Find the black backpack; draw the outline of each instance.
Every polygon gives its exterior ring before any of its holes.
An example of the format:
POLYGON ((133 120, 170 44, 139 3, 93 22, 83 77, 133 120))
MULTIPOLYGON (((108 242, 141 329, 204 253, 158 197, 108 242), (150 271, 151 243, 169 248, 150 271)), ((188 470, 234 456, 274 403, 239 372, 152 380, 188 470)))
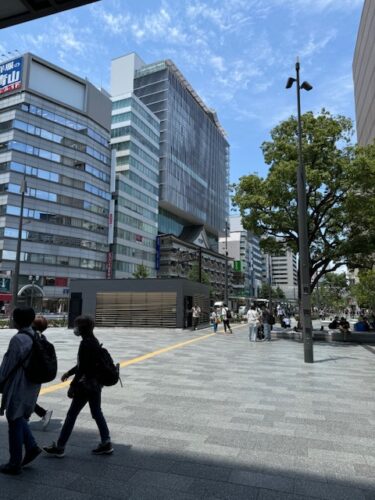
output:
POLYGON ((115 364, 111 356, 107 350, 100 344, 98 351, 96 367, 96 378, 101 385, 106 386, 111 386, 116 385, 120 378, 120 367, 119 363, 115 364))
POLYGON ((227 319, 231 319, 232 318, 232 314, 230 310, 228 308, 226 311, 226 315, 227 319))
POLYGON ((33 335, 25 331, 21 331, 20 333, 27 335, 32 339, 33 343, 30 352, 22 363, 26 375, 29 380, 34 383, 40 384, 49 382, 55 379, 57 372, 57 359, 55 349, 52 343, 49 342, 43 334, 36 333, 33 335))

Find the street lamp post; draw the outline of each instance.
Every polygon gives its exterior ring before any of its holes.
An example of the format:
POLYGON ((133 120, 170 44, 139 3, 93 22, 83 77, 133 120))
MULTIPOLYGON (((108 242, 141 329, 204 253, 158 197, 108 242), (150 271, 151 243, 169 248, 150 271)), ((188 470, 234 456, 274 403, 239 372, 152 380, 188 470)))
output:
POLYGON ((305 81, 300 85, 300 65, 298 57, 295 67, 296 71, 296 78, 289 77, 286 86, 287 89, 291 88, 296 81, 297 93, 298 131, 298 157, 297 182, 298 220, 298 228, 300 283, 300 311, 303 334, 304 346, 304 361, 307 363, 313 363, 312 322, 311 317, 310 269, 309 268, 310 260, 308 238, 308 223, 306 193, 306 177, 302 153, 302 134, 301 113, 300 88, 309 91, 313 88, 309 83, 305 81))
POLYGON ((20 208, 20 214, 19 221, 17 242, 16 253, 15 266, 12 281, 12 311, 17 307, 18 299, 18 289, 19 281, 20 263, 21 251, 22 237, 23 219, 24 201, 26 190, 27 189, 26 182, 26 175, 24 174, 22 182, 20 188, 21 199, 20 208))

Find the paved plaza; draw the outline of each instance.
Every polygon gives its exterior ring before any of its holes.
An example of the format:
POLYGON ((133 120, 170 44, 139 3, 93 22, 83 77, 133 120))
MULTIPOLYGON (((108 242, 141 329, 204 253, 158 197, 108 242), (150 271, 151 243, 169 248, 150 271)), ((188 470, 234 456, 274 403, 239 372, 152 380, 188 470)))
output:
MULTIPOLYGON (((348 500, 375 499, 375 429, 374 372, 375 348, 365 345, 319 342, 314 344, 315 364, 309 365, 303 363, 303 345, 292 340, 275 339, 270 343, 249 344, 247 326, 235 326, 234 335, 210 335, 210 330, 188 331, 117 329, 96 329, 96 334, 118 361, 133 361, 122 369, 123 388, 119 385, 103 390, 103 409, 108 421, 115 450, 112 456, 91 456, 90 451, 98 442, 98 432, 87 407, 80 416, 63 459, 41 456, 18 477, 0 477, 0 499, 40 500, 149 499, 178 500, 199 499, 298 500, 307 499, 348 500), (156 351, 154 356, 140 357, 156 351)), ((66 387, 56 386, 51 392, 40 395, 39 403, 54 412, 49 429, 43 433, 39 420, 33 417, 31 424, 39 445, 45 445, 56 439, 70 402, 66 396, 66 387)), ((56 347, 59 359, 59 375, 74 365, 79 341, 70 330, 52 328, 46 332, 56 347)), ((7 428, 5 418, 0 417, 0 462, 7 461, 7 428)), ((1 357, 13 332, 4 329, 0 333, 0 351, 1 357)))

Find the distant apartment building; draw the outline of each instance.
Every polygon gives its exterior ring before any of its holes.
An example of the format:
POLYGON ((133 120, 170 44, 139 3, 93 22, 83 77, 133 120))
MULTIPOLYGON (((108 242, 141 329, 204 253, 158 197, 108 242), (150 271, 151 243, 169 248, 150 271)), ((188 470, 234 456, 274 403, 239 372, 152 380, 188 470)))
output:
POLYGON ((374 83, 375 75, 375 2, 372 0, 365 0, 360 23, 355 50, 353 62, 353 70, 355 101, 356 117, 357 135, 359 144, 364 145, 372 143, 375 139, 375 87, 374 83))
POLYGON ((266 271, 269 277, 269 272, 271 272, 271 284, 273 288, 279 287, 284 292, 287 299, 290 300, 298 300, 298 271, 297 256, 292 251, 288 249, 281 255, 276 256, 274 255, 267 257, 266 271), (270 265, 270 271, 268 270, 270 265))
POLYGON ((225 254, 225 248, 227 244, 228 255, 232 260, 233 271, 231 284, 232 288, 231 297, 257 297, 263 280, 263 255, 260 248, 260 238, 255 235, 250 231, 243 228, 240 216, 231 216, 229 220, 229 228, 228 237, 219 237, 220 253, 225 254))
POLYGON ((111 158, 109 146, 110 134, 111 102, 108 96, 83 79, 29 53, 0 64, 0 275, 2 285, 0 300, 7 301, 15 268, 18 233, 21 211, 21 192, 24 188, 23 227, 21 237, 19 300, 29 304, 33 301, 45 310, 64 310, 69 296, 69 283, 72 278, 105 278, 108 255, 108 222, 110 198, 111 158))
POLYGON ((147 271, 149 277, 155 277, 156 239, 158 232, 159 157, 159 119, 133 94, 123 94, 115 95, 112 89, 112 122, 111 139, 112 147, 115 152, 116 170, 115 218, 113 253, 112 278, 127 278, 132 277, 142 264, 147 271))

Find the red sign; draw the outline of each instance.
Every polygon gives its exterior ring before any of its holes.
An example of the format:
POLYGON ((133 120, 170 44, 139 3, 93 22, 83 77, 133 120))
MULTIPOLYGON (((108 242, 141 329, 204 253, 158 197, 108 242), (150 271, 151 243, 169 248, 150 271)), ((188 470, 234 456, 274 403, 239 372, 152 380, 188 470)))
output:
POLYGON ((113 254, 111 251, 107 253, 107 266, 106 277, 107 279, 111 279, 112 278, 113 266, 113 254))
POLYGON ((55 286, 64 287, 66 287, 68 284, 68 278, 62 277, 56 277, 55 280, 55 286))

